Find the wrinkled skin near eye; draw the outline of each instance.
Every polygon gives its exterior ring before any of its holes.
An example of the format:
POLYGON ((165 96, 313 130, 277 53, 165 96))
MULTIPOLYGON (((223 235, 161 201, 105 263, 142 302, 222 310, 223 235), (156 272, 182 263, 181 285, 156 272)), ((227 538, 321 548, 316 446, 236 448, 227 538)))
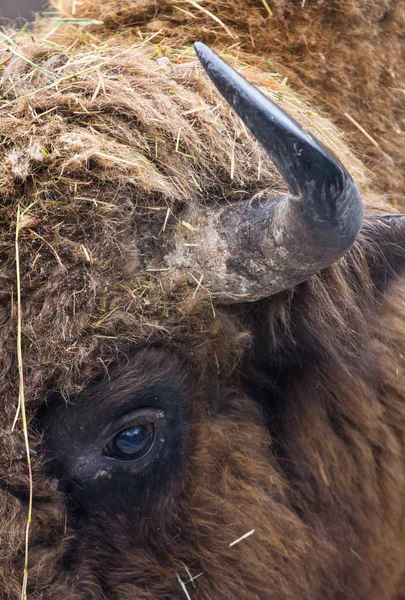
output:
POLYGON ((190 399, 190 384, 185 363, 182 359, 161 349, 149 348, 140 351, 121 368, 112 369, 109 379, 101 380, 67 402, 59 397, 50 400, 39 418, 44 434, 44 455, 48 471, 59 480, 59 488, 67 494, 76 509, 90 513, 102 510, 110 513, 127 515, 133 511, 138 517, 150 512, 162 499, 175 482, 182 481, 179 477, 189 447, 190 399))

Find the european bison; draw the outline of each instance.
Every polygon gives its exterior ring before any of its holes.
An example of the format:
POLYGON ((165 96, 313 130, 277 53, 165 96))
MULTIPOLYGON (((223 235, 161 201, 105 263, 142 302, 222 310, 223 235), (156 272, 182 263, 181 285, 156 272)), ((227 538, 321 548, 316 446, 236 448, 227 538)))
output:
POLYGON ((2 69, 0 191, 2 195, 0 352, 1 417, 0 484, 1 593, 4 598, 108 600, 113 599, 345 600, 352 599, 401 600, 405 594, 405 344, 404 311, 405 221, 382 196, 374 193, 363 166, 350 153, 332 123, 311 111, 277 76, 237 66, 235 71, 202 43, 194 47, 214 86, 203 72, 191 48, 153 45, 153 34, 135 30, 98 36, 80 23, 43 23, 34 36, 24 33, 10 40, 0 59, 2 69), (245 80, 261 84, 263 94, 245 80))

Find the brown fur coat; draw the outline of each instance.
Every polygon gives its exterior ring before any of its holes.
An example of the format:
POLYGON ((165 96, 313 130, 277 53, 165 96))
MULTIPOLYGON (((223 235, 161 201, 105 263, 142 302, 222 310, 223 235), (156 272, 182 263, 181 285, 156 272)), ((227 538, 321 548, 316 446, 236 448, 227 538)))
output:
MULTIPOLYGON (((296 288, 265 301, 231 308, 214 306, 207 288, 197 285, 198 274, 149 270, 170 231, 186 226, 182 217, 188 206, 208 206, 248 198, 257 193, 276 194, 285 187, 275 169, 203 75, 190 48, 175 39, 157 46, 159 13, 156 4, 152 28, 148 10, 138 19, 120 22, 119 13, 93 28, 40 22, 35 36, 23 33, 1 55, 2 70, 0 192, 0 303, 0 588, 3 598, 17 599, 21 594, 28 504, 28 469, 20 423, 11 434, 19 392, 17 342, 18 321, 22 327, 22 357, 34 483, 33 516, 29 531, 29 599, 128 598, 159 600, 183 597, 182 581, 203 573, 186 587, 192 599, 357 599, 400 600, 404 567, 404 444, 405 420, 403 293, 399 276, 403 251, 384 243, 384 226, 377 223, 365 229, 356 245, 342 260, 296 288), (192 411, 190 452, 184 470, 167 496, 140 529, 124 518, 92 517, 79 528, 71 520, 56 482, 46 474, 34 416, 52 390, 66 397, 82 391, 114 364, 124 365, 137 347, 152 344, 172 348, 187 360, 192 411), (247 393, 250 380, 271 397, 270 418, 247 393), (17 270, 21 278, 21 320, 16 289, 17 270), (253 529, 255 533, 233 547, 228 544, 253 529)), ((339 131, 286 85, 283 76, 238 66, 241 70, 341 157, 362 190, 367 215, 394 210, 347 146, 339 131)), ((163 368, 159 349, 148 370, 163 368)), ((164 364, 168 374, 178 372, 173 356, 164 364)), ((91 16, 105 17, 94 4, 91 16)), ((88 16, 84 2, 77 16, 88 16)))

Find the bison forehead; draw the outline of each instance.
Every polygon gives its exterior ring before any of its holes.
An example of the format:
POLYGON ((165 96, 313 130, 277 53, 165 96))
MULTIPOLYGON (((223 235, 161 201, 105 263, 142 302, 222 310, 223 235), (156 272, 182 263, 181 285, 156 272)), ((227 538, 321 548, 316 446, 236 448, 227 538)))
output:
MULTIPOLYGON (((192 256, 200 242, 198 218, 191 220, 192 209, 232 202, 266 189, 269 194, 284 190, 278 174, 196 65, 194 54, 187 50, 183 64, 178 47, 168 50, 170 69, 162 69, 145 47, 137 48, 130 38, 104 45, 102 54, 92 54, 90 41, 74 45, 78 32, 74 27, 65 31, 63 41, 52 33, 53 47, 24 38, 23 54, 30 62, 16 55, 6 62, 4 101, 8 108, 1 113, 0 124, 5 135, 0 182, 5 201, 1 209, 2 218, 14 224, 14 207, 24 194, 20 227, 20 255, 24 309, 24 332, 32 342, 24 350, 26 362, 34 366, 27 384, 28 395, 36 404, 50 386, 57 384, 67 394, 74 393, 131 343, 164 337, 176 337, 190 347, 191 341, 215 325, 209 290, 198 269, 176 274, 163 259, 179 240, 192 256), (63 85, 49 92, 47 76, 54 70, 63 74, 63 85), (67 56, 64 49, 72 44, 71 55, 67 56)), ((313 132, 323 132, 323 140, 345 159, 360 183, 365 180, 363 168, 339 140, 340 136, 330 122, 316 115, 273 74, 260 81, 268 84, 267 93, 277 98, 313 132)), ((14 284, 13 227, 4 232, 4 257, 2 269, 8 289, 14 284)), ((5 329, 4 334, 12 350, 12 330, 5 329)), ((6 313, 11 307, 10 296, 5 295, 6 313)))

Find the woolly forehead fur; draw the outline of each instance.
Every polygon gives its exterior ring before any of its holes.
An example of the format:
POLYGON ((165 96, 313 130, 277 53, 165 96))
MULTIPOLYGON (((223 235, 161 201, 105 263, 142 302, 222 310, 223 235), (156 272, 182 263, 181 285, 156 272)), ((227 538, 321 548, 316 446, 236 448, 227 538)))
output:
MULTIPOLYGON (((15 350, 15 322, 10 316, 10 307, 14 306, 16 209, 21 206, 20 240, 25 364, 39 399, 43 394, 42 382, 56 381, 70 392, 81 386, 95 366, 112 359, 120 340, 145 341, 168 335, 182 338, 201 328, 200 313, 203 305, 208 324, 215 319, 204 284, 195 290, 200 273, 175 273, 153 269, 163 267, 165 241, 174 229, 190 225, 182 219, 186 205, 209 205, 236 201, 264 190, 271 195, 286 189, 274 167, 203 74, 191 47, 167 49, 166 56, 159 57, 159 48, 126 32, 98 45, 96 38, 79 27, 67 27, 62 31, 42 33, 34 42, 29 36, 19 36, 18 53, 11 48, 3 53, 1 132, 3 136, 0 172, 3 230, 1 242, 4 318, 7 324, 2 330, 4 360, 9 361, 15 350)), ((330 122, 316 114, 275 75, 254 73, 240 66, 247 78, 266 84, 265 91, 301 123, 341 157, 364 192, 367 187, 365 171, 346 147, 341 135, 330 122)), ((198 243, 198 232, 189 231, 190 243, 198 243)))
MULTIPOLYGON (((57 388, 67 395, 77 391, 136 344, 167 338, 193 355, 218 364, 225 371, 233 368, 247 336, 226 312, 215 307, 199 273, 176 273, 158 270, 164 261, 165 245, 176 228, 187 228, 191 245, 198 242, 198 231, 182 218, 188 206, 210 207, 218 203, 236 202, 259 193, 278 194, 286 188, 267 157, 218 94, 202 71, 191 47, 166 47, 164 53, 146 34, 127 31, 100 39, 80 26, 67 25, 55 30, 54 23, 42 22, 37 34, 13 34, 19 45, 10 44, 0 52, 2 98, 0 106, 1 157, 0 164, 0 259, 0 347, 1 431, 11 429, 18 398, 17 370, 16 253, 14 242, 18 226, 22 305, 23 358, 28 411, 31 416, 51 389, 57 388), (17 223, 18 206, 22 213, 17 223)), ((313 112, 276 74, 260 73, 239 64, 235 66, 339 156, 361 188, 366 207, 390 211, 383 199, 369 191, 365 170, 347 148, 341 135, 330 121, 313 112)), ((22 440, 17 433, 0 437, 1 476, 7 485, 26 490, 27 476, 22 440)), ((0 525, 7 525, 5 553, 11 557, 23 547, 27 507, 0 489, 0 525)), ((37 493, 51 499, 50 485, 33 466, 37 493)), ((56 496, 49 504, 48 524, 60 518, 56 496)), ((20 579, 11 566, 7 574, 10 588, 18 589, 20 579)), ((31 539, 42 534, 39 523, 32 524, 31 539)))
POLYGON ((311 105, 333 116, 340 128, 347 132, 350 144, 377 175, 380 188, 394 195, 392 200, 403 206, 405 185, 404 172, 405 138, 402 134, 405 122, 402 82, 405 76, 405 55, 403 51, 403 33, 405 25, 405 7, 402 0, 325 0, 309 1, 273 0, 266 2, 259 0, 207 0, 197 3, 192 0, 107 0, 101 3, 90 0, 58 0, 64 16, 99 20, 102 24, 92 26, 92 31, 98 35, 108 34, 128 28, 141 31, 146 35, 156 34, 155 41, 171 46, 188 44, 197 39, 220 49, 229 48, 229 53, 250 65, 255 65, 263 70, 278 71, 287 77, 295 90, 309 95, 311 105))

